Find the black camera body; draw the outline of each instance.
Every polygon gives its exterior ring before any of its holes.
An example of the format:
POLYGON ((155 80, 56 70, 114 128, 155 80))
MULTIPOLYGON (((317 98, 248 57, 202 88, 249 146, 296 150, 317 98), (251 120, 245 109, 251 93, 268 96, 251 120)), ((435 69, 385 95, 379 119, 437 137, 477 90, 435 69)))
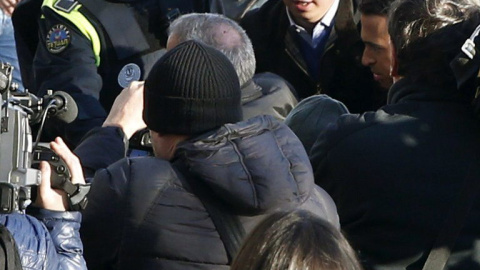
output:
POLYGON ((42 143, 44 144, 40 144, 33 149, 32 167, 38 168, 40 161, 46 161, 50 164, 51 168, 51 184, 52 188, 63 189, 64 183, 71 178, 70 172, 67 166, 63 160, 49 148, 48 144, 42 143))

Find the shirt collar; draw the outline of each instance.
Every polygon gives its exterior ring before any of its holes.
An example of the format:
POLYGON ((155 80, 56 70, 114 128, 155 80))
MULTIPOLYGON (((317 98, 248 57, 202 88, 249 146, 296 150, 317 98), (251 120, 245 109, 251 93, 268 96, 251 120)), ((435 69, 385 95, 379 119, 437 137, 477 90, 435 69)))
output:
MULTIPOLYGON (((335 0, 334 2, 327 12, 323 17, 315 26, 316 29, 321 23, 324 27, 330 27, 337 11, 339 4, 340 0, 335 0)), ((305 30, 304 28, 296 24, 292 18, 290 13, 287 7, 286 6, 287 15, 291 26, 294 26, 303 30, 305 30)))
POLYGON ((309 43, 311 47, 315 48, 320 44, 321 40, 321 35, 325 30, 325 29, 330 27, 333 21, 339 5, 340 0, 335 0, 332 5, 324 16, 315 26, 312 32, 312 35, 308 34, 306 30, 302 27, 296 24, 293 20, 287 6, 286 9, 287 14, 290 24, 303 39, 309 43))
POLYGON ((340 0, 335 0, 331 7, 330 8, 324 16, 321 21, 321 23, 325 25, 326 27, 330 27, 337 11, 338 9, 339 4, 340 0))

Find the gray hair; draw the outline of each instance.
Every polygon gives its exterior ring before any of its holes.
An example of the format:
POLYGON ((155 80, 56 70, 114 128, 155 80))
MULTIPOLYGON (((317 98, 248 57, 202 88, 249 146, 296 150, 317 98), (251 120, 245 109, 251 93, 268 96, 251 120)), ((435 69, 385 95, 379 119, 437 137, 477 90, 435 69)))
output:
POLYGON ((171 23, 169 30, 169 37, 174 35, 179 43, 189 40, 193 40, 200 41, 217 49, 224 53, 234 66, 241 86, 251 80, 255 72, 256 62, 253 47, 251 41, 248 37, 243 28, 234 21, 222 15, 206 13, 202 14, 198 13, 189 13, 181 16, 171 23))

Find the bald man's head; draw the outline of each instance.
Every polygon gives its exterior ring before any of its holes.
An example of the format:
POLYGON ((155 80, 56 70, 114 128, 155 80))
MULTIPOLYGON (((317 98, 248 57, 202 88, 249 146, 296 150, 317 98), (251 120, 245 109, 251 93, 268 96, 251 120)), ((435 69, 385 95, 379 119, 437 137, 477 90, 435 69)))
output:
POLYGON ((252 79, 255 72, 256 62, 252 44, 245 32, 236 22, 220 14, 198 13, 192 13, 181 16, 172 23, 169 29, 169 38, 167 44, 167 51, 180 43, 189 40, 193 40, 200 41, 217 49, 224 53, 234 66, 239 77, 239 81, 242 86, 252 79))

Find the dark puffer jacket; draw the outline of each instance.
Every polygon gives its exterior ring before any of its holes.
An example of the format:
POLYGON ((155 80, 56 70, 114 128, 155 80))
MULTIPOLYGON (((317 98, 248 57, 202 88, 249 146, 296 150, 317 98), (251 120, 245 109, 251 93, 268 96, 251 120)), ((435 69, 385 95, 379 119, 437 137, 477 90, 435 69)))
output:
MULTIPOLYGON (((216 131, 182 143, 178 146, 174 159, 170 162, 160 159, 147 157, 123 159, 96 174, 89 196, 89 205, 85 211, 82 235, 86 250, 86 259, 90 269, 229 269, 225 248, 213 223, 201 202, 192 192, 182 168, 187 168, 197 181, 206 186, 219 198, 221 204, 226 205, 240 220, 247 233, 266 214, 278 209, 295 208, 307 209, 328 220, 338 227, 338 219, 335 206, 329 195, 314 184, 311 167, 302 145, 290 129, 270 116, 261 116, 235 124, 227 124, 216 131)), ((92 149, 92 155, 109 155, 103 142, 108 139, 107 145, 116 140, 121 148, 123 144, 114 129, 99 129, 88 137, 78 148, 92 149)), ((85 150, 77 149, 82 161, 88 161, 89 156, 85 150)))
MULTIPOLYGON (((369 262, 376 269, 422 269, 423 264, 453 206, 464 193, 462 187, 470 170, 474 169, 478 172, 480 166, 475 158, 480 152, 480 121, 474 115, 469 101, 455 88, 437 88, 425 83, 413 83, 406 77, 394 84, 389 93, 389 104, 378 111, 359 115, 342 115, 336 124, 319 136, 311 152, 311 159, 315 172, 316 181, 330 193, 337 205, 342 227, 354 248, 359 251, 364 262, 369 262)), ((480 202, 477 195, 476 201, 467 217, 445 269, 478 269, 480 249, 480 202)))
POLYGON ((0 215, 0 223, 5 225, 13 236, 17 245, 22 264, 23 270, 52 270, 67 269, 76 270, 87 269, 82 254, 83 248, 79 233, 81 218, 80 212, 60 212, 30 207, 28 210, 29 215, 17 213, 0 215))

